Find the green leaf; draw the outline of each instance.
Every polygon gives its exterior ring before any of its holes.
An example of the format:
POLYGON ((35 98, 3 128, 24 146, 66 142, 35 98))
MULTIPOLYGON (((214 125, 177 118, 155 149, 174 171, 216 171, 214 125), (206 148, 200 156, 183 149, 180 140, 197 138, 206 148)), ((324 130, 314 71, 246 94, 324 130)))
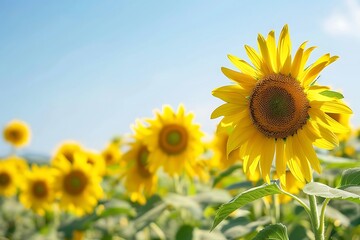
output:
POLYGON ((193 235, 194 230, 193 226, 188 225, 184 225, 180 227, 176 234, 175 238, 176 240, 180 240, 189 239, 189 240, 193 239, 193 237, 194 233, 193 235))
POLYGON ((339 169, 358 167, 360 166, 360 161, 353 159, 338 157, 333 156, 329 155, 321 154, 317 154, 320 161, 324 164, 327 169, 339 169))
POLYGON ((99 218, 105 218, 105 217, 121 215, 135 216, 136 212, 133 209, 124 207, 111 207, 113 208, 108 208, 103 211, 99 216, 99 218))
POLYGON ((356 186, 360 186, 360 168, 354 168, 346 170, 345 170, 342 175, 342 176, 339 188, 343 189, 349 187, 356 186))
POLYGON ((242 181, 244 182, 240 182, 232 184, 226 187, 227 190, 232 190, 242 188, 250 189, 249 188, 253 187, 253 183, 250 181, 242 181))
POLYGON ((134 225, 137 230, 139 231, 146 227, 147 226, 161 215, 168 206, 166 203, 162 202, 147 212, 142 215, 138 216, 133 222, 134 225))
POLYGON ((199 219, 203 216, 203 212, 201 206, 198 202, 193 199, 189 197, 176 194, 167 194, 169 195, 164 198, 164 202, 168 204, 167 205, 176 209, 184 209, 190 212, 194 218, 199 219))
POLYGON ((267 239, 276 240, 289 240, 286 227, 282 224, 278 223, 280 224, 276 224, 270 225, 266 227, 257 234, 253 240, 263 240, 267 239))
POLYGON ((351 222, 350 218, 342 213, 338 210, 330 206, 327 206, 326 209, 326 214, 325 212, 326 217, 334 221, 338 221, 342 226, 349 227, 351 223, 351 222))
POLYGON ((268 184, 253 188, 246 191, 240 194, 234 198, 229 202, 222 205, 217 212, 211 230, 212 230, 222 221, 230 214, 234 211, 253 201, 269 195, 277 194, 281 193, 281 190, 279 186, 275 183, 270 183, 272 184, 268 184))
POLYGON ((230 195, 228 191, 220 189, 210 189, 212 190, 202 192, 197 194, 197 195, 190 197, 191 198, 197 202, 201 204, 209 205, 212 204, 220 204, 227 201, 231 200, 232 196, 230 195))
POLYGON ((333 98, 339 99, 343 99, 344 97, 341 93, 334 91, 327 90, 319 93, 321 94, 321 95, 333 98))
POLYGON ((330 187, 324 184, 315 182, 311 182, 307 184, 306 184, 303 190, 306 194, 325 198, 334 199, 341 199, 350 201, 360 203, 360 195, 347 191, 330 187))
POLYGON ((232 166, 226 170, 222 172, 216 177, 215 177, 212 187, 216 186, 222 179, 228 176, 234 172, 236 170, 242 167, 241 165, 234 165, 232 166))
POLYGON ((238 239, 244 237, 249 234, 255 232, 257 228, 261 226, 265 226, 271 222, 271 220, 269 216, 264 216, 266 217, 261 217, 255 221, 250 220, 248 217, 240 217, 236 219, 229 221, 229 224, 224 225, 221 230, 227 238, 228 239, 238 239))

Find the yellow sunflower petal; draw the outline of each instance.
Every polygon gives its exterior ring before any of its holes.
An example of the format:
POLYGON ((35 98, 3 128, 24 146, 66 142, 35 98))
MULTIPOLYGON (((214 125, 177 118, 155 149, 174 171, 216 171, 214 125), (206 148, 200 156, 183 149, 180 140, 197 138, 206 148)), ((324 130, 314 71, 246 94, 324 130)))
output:
POLYGON ((232 115, 238 113, 243 110, 242 109, 240 105, 229 103, 225 103, 217 108, 212 112, 211 117, 212 119, 217 118, 221 116, 227 116, 232 115))
POLYGON ((274 72, 278 72, 277 60, 277 51, 275 37, 275 33, 274 31, 270 31, 267 37, 266 41, 268 50, 272 64, 274 71, 274 72))
POLYGON ((238 83, 242 86, 247 87, 254 87, 256 83, 256 79, 253 77, 249 75, 239 72, 234 71, 230 69, 223 67, 222 66, 221 70, 225 76, 234 81, 238 83))
MULTIPOLYGON (((278 46, 277 61, 277 65, 280 66, 284 66, 284 65, 288 66, 289 64, 289 59, 291 65, 291 56, 290 58, 291 50, 291 44, 290 37, 288 29, 288 25, 285 25, 282 30, 278 41, 278 46)), ((287 66, 286 68, 282 68, 285 70, 287 70, 287 66)))
POLYGON ((298 135, 294 135, 298 138, 298 142, 300 142, 303 144, 301 145, 300 145, 303 150, 313 169, 319 173, 321 173, 321 169, 320 162, 317 157, 316 153, 313 147, 312 146, 312 141, 309 139, 308 138, 304 131, 300 131, 299 130, 298 135))
POLYGON ((233 64, 243 73, 248 75, 254 78, 257 78, 258 76, 258 72, 250 65, 245 61, 237 57, 232 55, 228 55, 228 57, 233 64))
POLYGON ((234 87, 232 87, 237 85, 229 85, 231 86, 226 86, 215 89, 212 94, 214 96, 219 98, 226 102, 231 103, 235 103, 242 102, 246 101, 246 96, 241 93, 241 89, 240 91, 234 87))
POLYGON ((265 70, 263 69, 262 68, 262 60, 260 55, 259 57, 259 55, 255 49, 250 46, 246 45, 245 44, 245 49, 248 56, 250 60, 257 69, 260 69, 265 70))
POLYGON ((303 58, 303 55, 305 47, 307 43, 308 42, 303 42, 297 51, 294 58, 292 65, 291 72, 291 76, 295 78, 297 78, 299 72, 301 68, 301 62, 303 58))
POLYGON ((263 142, 258 144, 260 145, 258 147, 262 146, 263 148, 263 152, 261 157, 260 158, 260 163, 261 173, 263 178, 265 182, 270 183, 270 171, 274 157, 275 145, 274 139, 268 138, 264 138, 263 142))
POLYGON ((353 113, 351 109, 345 104, 339 101, 312 101, 310 104, 311 106, 319 109, 323 111, 323 112, 332 113, 336 113, 351 114, 353 113))
POLYGON ((256 133, 256 129, 252 128, 254 127, 244 128, 246 129, 238 127, 240 126, 235 126, 235 127, 227 142, 227 155, 228 155, 234 150, 238 148, 246 141, 247 141, 256 133))
POLYGON ((262 56, 264 60, 264 64, 270 72, 274 72, 274 70, 272 62, 270 57, 270 53, 269 53, 266 41, 262 35, 260 33, 258 36, 258 46, 262 56))
POLYGON ((284 147, 285 143, 284 140, 280 139, 279 138, 276 142, 276 171, 279 178, 282 183, 286 186, 286 165, 287 163, 284 154, 284 147))

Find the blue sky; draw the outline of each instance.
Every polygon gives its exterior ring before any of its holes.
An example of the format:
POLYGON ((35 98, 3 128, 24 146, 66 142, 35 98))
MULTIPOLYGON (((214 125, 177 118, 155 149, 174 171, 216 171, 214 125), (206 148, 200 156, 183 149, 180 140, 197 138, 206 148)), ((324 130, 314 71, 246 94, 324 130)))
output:
MULTIPOLYGON (((323 85, 328 85, 343 92, 346 100, 355 112, 352 122, 357 128, 360 124, 359 85, 360 41, 360 0, 289 1, 96 1, 25 1, 0 1, 0 107, 1 111, 0 126, 15 118, 28 122, 32 129, 33 139, 26 151, 50 154, 61 141, 71 139, 79 141, 86 147, 100 150, 113 136, 132 132, 129 127, 137 118, 152 117, 154 109, 159 109, 165 103, 177 107, 180 102, 196 114, 196 122, 201 124, 204 131, 211 134, 219 120, 210 120, 210 113, 222 102, 211 95, 211 90, 229 82, 219 69, 223 66, 233 68, 227 58, 228 53, 247 59, 243 46, 247 44, 256 47, 257 33, 266 34, 273 29, 279 34, 283 25, 288 23, 294 48, 307 39, 310 45, 318 46, 310 61, 328 52, 340 56, 340 60, 324 70, 319 81, 323 85)), ((6 154, 9 148, 3 140, 0 144, 0 155, 6 154)))

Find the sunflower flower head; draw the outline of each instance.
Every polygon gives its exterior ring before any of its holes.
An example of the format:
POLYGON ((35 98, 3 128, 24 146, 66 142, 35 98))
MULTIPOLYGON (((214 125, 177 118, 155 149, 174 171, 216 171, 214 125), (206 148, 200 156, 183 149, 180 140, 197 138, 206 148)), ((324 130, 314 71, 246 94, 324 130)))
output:
POLYGON ((274 31, 270 32, 266 38, 259 33, 258 38, 258 51, 246 44, 245 49, 251 63, 229 54, 229 59, 239 71, 222 68, 222 72, 235 83, 234 84, 218 88, 213 91, 213 95, 227 102, 214 110, 211 117, 216 118, 222 116, 221 125, 231 124, 235 127, 227 142, 227 154, 239 148, 239 155, 243 160, 244 171, 253 174, 259 166, 262 177, 266 182, 270 182, 270 170, 274 162, 276 172, 282 183, 286 184, 286 173, 287 167, 300 182, 310 182, 312 178, 312 169, 320 173, 321 167, 313 146, 325 149, 332 149, 338 145, 339 141, 336 134, 345 133, 350 130, 329 116, 328 113, 343 114, 352 114, 351 109, 339 99, 332 97, 332 91, 327 87, 318 85, 316 81, 321 71, 336 60, 338 56, 323 55, 313 63, 307 66, 307 60, 315 47, 306 48, 307 42, 301 43, 294 56, 291 53, 292 46, 287 24, 282 28, 277 45, 274 31))
POLYGON ((127 169, 125 175, 125 187, 130 197, 131 201, 135 202, 139 202, 141 204, 145 204, 147 198, 154 194, 157 188, 157 184, 158 178, 156 173, 152 172, 148 169, 147 159, 149 155, 149 152, 144 144, 138 141, 133 143, 132 143, 128 152, 124 154, 123 159, 128 164, 127 169))
POLYGON ((104 176, 106 172, 106 164, 104 159, 103 156, 95 151, 86 150, 86 151, 82 152, 86 155, 87 161, 87 162, 91 167, 93 170, 99 174, 99 176, 104 176))
POLYGON ((54 169, 47 166, 40 167, 34 164, 31 169, 25 173, 25 177, 24 182, 20 185, 21 192, 19 198, 21 203, 27 208, 31 209, 35 212, 40 215, 44 215, 46 211, 51 210, 53 205, 55 201, 54 180, 54 169))
POLYGON ((0 196, 10 197, 16 194, 18 188, 21 183, 22 179, 20 175, 23 174, 18 172, 18 167, 16 163, 16 162, 6 159, 4 160, 0 160, 0 196))
POLYGON ((79 152, 83 152, 84 151, 83 148, 80 143, 70 140, 62 143, 58 146, 53 157, 52 162, 53 165, 56 165, 59 160, 63 158, 64 158, 71 163, 74 161, 74 154, 79 152))
POLYGON ((121 147, 121 142, 114 142, 114 141, 109 143, 106 147, 101 153, 106 165, 106 175, 112 175, 119 174, 123 173, 126 166, 124 162, 125 161, 121 161, 122 157, 122 153, 120 149, 121 147))
POLYGON ((101 153, 102 157, 103 157, 107 166, 112 166, 110 165, 118 164, 121 158, 121 153, 119 144, 111 143, 106 146, 106 147, 101 153))
POLYGON ((103 191, 100 184, 101 178, 96 171, 93 171, 92 166, 87 163, 87 156, 83 153, 78 153, 74 154, 74 161, 71 163, 64 158, 56 163, 55 184, 56 195, 59 199, 59 204, 61 209, 74 213, 76 215, 81 216, 87 213, 91 213, 99 200, 103 195, 103 191))
POLYGON ((221 170, 224 170, 235 164, 236 162, 240 162, 239 153, 239 149, 236 149, 228 154, 227 153, 227 143, 229 136, 233 130, 233 126, 226 126, 226 127, 219 125, 217 128, 217 130, 214 135, 213 139, 210 145, 210 147, 213 153, 213 155, 211 159, 211 165, 221 170))
POLYGON ((5 159, 4 160, 9 164, 10 164, 14 165, 18 174, 22 174, 26 172, 26 170, 27 172, 29 167, 27 161, 23 158, 15 155, 11 155, 13 156, 10 156, 5 159))
POLYGON ((22 147, 26 145, 30 142, 31 134, 29 126, 24 122, 19 120, 12 120, 5 126, 3 132, 3 136, 5 140, 6 141, 12 145, 17 148, 22 147))
MULTIPOLYGON (((351 115, 350 114, 336 113, 327 113, 330 117, 344 126, 350 129, 351 129, 350 122, 351 115)), ((342 133, 338 133, 336 134, 340 142, 344 142, 349 140, 351 136, 351 131, 347 131, 349 132, 342 133)))
POLYGON ((149 124, 143 142, 148 146, 149 154, 148 162, 150 171, 154 172, 162 166, 165 172, 172 176, 181 174, 184 172, 193 172, 194 161, 204 152, 204 147, 201 141, 203 135, 199 125, 193 123, 194 114, 190 113, 185 113, 185 109, 183 105, 179 106, 176 113, 170 106, 165 105, 162 112, 156 112, 156 116, 155 119, 150 119, 146 122, 149 124))

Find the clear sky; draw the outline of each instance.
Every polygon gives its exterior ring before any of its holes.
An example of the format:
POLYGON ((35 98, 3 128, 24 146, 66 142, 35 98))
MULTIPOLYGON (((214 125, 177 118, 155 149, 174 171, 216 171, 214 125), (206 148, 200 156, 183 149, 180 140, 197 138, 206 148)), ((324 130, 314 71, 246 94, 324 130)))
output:
MULTIPOLYGON (((294 48, 307 39, 310 45, 318 46, 309 62, 328 52, 340 56, 339 60, 324 70, 319 81, 323 85, 330 85, 336 90, 341 90, 355 114, 352 118, 353 126, 360 127, 360 79, 358 71, 360 67, 360 0, 280 1, 239 1, 235 0, 213 1, 74 1, 67 0, 59 1, 0 1, 0 126, 15 118, 29 122, 34 137, 25 151, 49 154, 63 140, 71 139, 79 141, 88 148, 101 149, 113 136, 132 132, 129 127, 137 118, 152 117, 154 109, 159 109, 165 103, 177 107, 180 102, 196 115, 195 121, 201 124, 204 131, 211 134, 219 120, 210 120, 210 113, 222 102, 211 95, 211 90, 230 82, 220 71, 221 66, 233 68, 227 58, 228 53, 247 59, 243 46, 247 44, 256 47, 257 33, 267 34, 273 28, 278 36, 284 24, 288 23, 294 48)), ((6 154, 9 146, 0 141, 0 155, 6 154)))

